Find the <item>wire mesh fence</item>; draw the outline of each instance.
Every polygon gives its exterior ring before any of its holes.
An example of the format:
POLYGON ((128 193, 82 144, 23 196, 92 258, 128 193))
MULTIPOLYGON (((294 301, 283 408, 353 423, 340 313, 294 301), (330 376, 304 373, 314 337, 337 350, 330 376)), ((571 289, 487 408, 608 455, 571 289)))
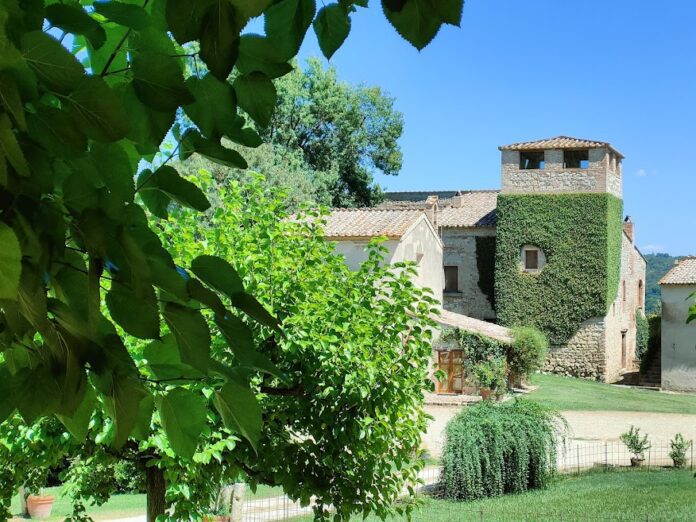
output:
MULTIPOLYGON (((675 520, 689 520, 681 515, 672 519, 668 513, 652 512, 637 515, 635 510, 626 514, 613 514, 604 519, 600 513, 585 517, 554 509, 527 509, 478 506, 469 508, 466 503, 438 502, 441 467, 431 464, 420 472, 417 496, 425 501, 425 505, 415 511, 412 518, 416 522, 443 522, 452 520, 481 521, 573 521, 581 520, 604 521, 642 521, 653 522, 675 520)), ((633 454, 620 442, 575 441, 558 446, 557 469, 560 475, 580 475, 592 472, 654 472, 674 468, 675 464, 670 454, 671 448, 669 443, 655 443, 640 457, 633 454)), ((312 504, 304 507, 284 495, 265 498, 248 497, 238 510, 234 522, 252 522, 309 521, 313 520, 312 504)), ((683 469, 694 471, 694 452, 692 443, 682 463, 683 469)), ((368 517, 368 521, 378 521, 378 517, 368 517)), ((694 508, 692 520, 696 521, 696 510, 694 508)), ((647 484, 651 479, 646 475, 645 480, 647 484)), ((696 507, 696 484, 694 502, 696 507)), ((363 517, 356 517, 356 522, 363 517)))

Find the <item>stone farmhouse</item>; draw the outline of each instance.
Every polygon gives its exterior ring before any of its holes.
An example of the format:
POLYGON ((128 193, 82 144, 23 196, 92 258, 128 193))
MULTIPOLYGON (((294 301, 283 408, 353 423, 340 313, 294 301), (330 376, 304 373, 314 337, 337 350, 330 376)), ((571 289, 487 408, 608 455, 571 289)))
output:
MULTIPOLYGON (((332 213, 327 230, 327 238, 338 242, 337 249, 345 254, 349 265, 360 261, 359 251, 371 234, 376 236, 403 220, 411 220, 401 236, 385 234, 394 242, 390 249, 399 260, 408 259, 419 263, 419 280, 434 290, 441 283, 443 308, 450 324, 480 324, 484 321, 505 326, 532 325, 544 331, 553 345, 545 367, 548 371, 612 382, 618 380, 624 371, 635 368, 636 314, 643 314, 646 261, 635 246, 635 229, 630 217, 623 217, 621 154, 607 142, 561 137, 501 146, 501 190, 465 190, 386 193, 387 200, 377 209, 337 210, 332 213), (435 233, 439 241, 414 238, 435 233), (439 248, 441 252, 438 273, 434 272, 439 248), (365 223, 381 224, 371 228, 365 223)), ((457 388, 445 392, 459 393, 457 388)))
POLYGON ((665 389, 679 391, 696 391, 696 322, 687 323, 690 305, 694 301, 690 298, 696 291, 696 256, 682 258, 660 281, 662 298, 661 349, 661 386, 665 389))

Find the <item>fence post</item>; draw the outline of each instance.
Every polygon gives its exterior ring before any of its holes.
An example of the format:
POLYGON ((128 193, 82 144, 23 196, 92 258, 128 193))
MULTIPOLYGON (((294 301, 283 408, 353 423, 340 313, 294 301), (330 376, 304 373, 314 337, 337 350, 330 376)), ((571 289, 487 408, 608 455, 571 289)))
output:
POLYGON ((690 471, 693 471, 693 438, 691 441, 691 450, 690 467, 690 471))
POLYGON ((483 508, 480 508, 480 522, 483 522, 484 520, 484 512, 483 508))
POLYGON ((648 451, 648 471, 650 471, 651 461, 651 449, 649 446, 648 451))
POLYGON ((580 472, 580 457, 579 446, 577 445, 576 444, 577 470, 578 475, 580 472))
POLYGON ((608 448, 606 440, 605 443, 605 472, 608 471, 608 448))

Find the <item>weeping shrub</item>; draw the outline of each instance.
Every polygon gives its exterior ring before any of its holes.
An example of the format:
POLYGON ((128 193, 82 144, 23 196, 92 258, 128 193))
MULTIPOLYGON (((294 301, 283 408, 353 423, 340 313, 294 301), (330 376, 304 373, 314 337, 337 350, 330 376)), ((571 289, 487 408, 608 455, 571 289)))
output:
POLYGON ((565 422, 558 412, 529 401, 519 399, 511 402, 499 404, 484 402, 467 408, 449 422, 446 429, 446 441, 442 458, 443 468, 441 480, 442 491, 445 497, 452 500, 472 500, 546 487, 555 473, 558 441, 563 435, 565 422))

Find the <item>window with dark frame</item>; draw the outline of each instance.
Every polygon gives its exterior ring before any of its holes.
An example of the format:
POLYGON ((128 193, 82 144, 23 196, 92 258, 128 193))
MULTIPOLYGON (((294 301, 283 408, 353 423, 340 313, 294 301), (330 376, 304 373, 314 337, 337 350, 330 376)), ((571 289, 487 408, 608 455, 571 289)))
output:
POLYGON ((526 170, 533 169, 544 169, 545 162, 544 155, 544 151, 520 151, 520 169, 526 170))
POLYGON ((524 251, 524 262, 525 270, 539 270, 539 251, 535 249, 528 249, 524 251))
POLYGON ((564 168, 573 169, 587 169, 589 166, 589 150, 584 149, 582 150, 566 150, 563 152, 564 156, 564 168))
POLYGON ((445 281, 445 285, 444 292, 459 292, 458 283, 458 266, 445 266, 444 269, 445 281))

